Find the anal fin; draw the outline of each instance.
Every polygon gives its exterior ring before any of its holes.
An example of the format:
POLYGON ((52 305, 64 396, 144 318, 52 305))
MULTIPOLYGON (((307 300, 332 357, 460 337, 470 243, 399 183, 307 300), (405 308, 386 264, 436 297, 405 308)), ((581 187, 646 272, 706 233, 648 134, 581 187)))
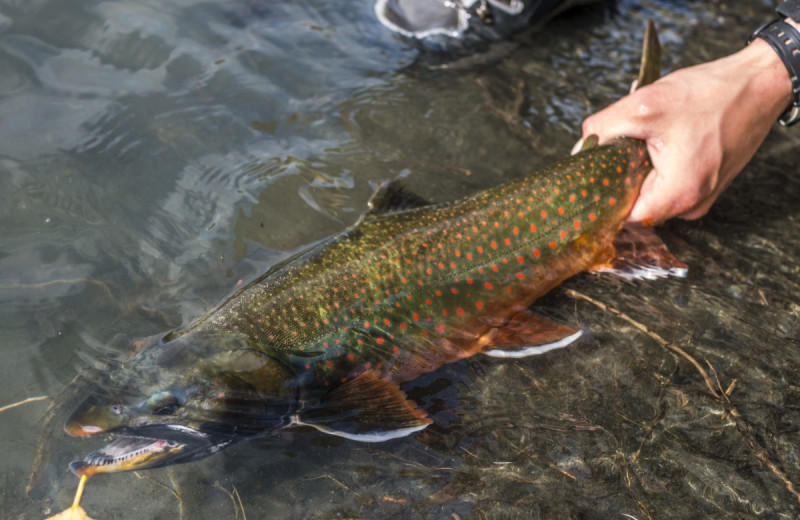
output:
POLYGON ((676 258, 651 228, 643 224, 635 223, 627 223, 614 239, 613 245, 616 250, 616 255, 608 264, 596 267, 594 270, 611 273, 624 278, 635 279, 657 279, 671 276, 683 278, 688 275, 688 266, 676 258))
POLYGON ((424 428, 432 422, 413 402, 407 399, 403 391, 395 383, 382 379, 375 371, 368 371, 332 390, 328 393, 318 407, 301 411, 293 419, 294 424, 311 426, 322 432, 364 442, 380 442, 409 435, 424 428))
POLYGON ((487 355, 494 357, 511 358, 520 358, 540 354, 569 345, 582 335, 582 330, 555 322, 543 316, 537 315, 527 311, 523 311, 516 314, 502 326, 494 328, 483 352, 487 355))

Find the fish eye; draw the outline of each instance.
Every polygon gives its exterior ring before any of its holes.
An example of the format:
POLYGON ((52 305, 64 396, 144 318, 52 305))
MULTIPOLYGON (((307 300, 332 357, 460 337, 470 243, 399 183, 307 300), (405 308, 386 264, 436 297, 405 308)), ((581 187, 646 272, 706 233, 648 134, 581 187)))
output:
POLYGON ((123 408, 124 407, 120 404, 115 404, 111 406, 111 412, 116 415, 118 415, 122 414, 123 408))
POLYGON ((147 399, 146 405, 150 412, 155 415, 170 415, 176 412, 179 407, 183 404, 183 400, 179 394, 169 390, 164 391, 160 391, 153 394, 147 399))

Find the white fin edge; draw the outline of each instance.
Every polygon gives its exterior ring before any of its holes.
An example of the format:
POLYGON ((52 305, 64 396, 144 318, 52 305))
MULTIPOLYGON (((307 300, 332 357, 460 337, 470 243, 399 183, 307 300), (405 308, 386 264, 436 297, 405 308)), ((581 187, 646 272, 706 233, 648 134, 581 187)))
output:
POLYGON ((565 347, 577 340, 583 333, 583 331, 579 331, 574 334, 552 343, 541 345, 525 347, 517 350, 503 350, 499 349, 486 351, 485 354, 492 357, 503 358, 521 358, 530 356, 543 354, 549 351, 565 347))
POLYGON ((407 436, 413 433, 421 430, 427 427, 427 423, 422 425, 383 432, 366 434, 352 434, 328 428, 322 425, 303 422, 298 415, 293 415, 290 425, 307 426, 314 428, 323 433, 337 436, 356 441, 373 443, 386 441, 407 436))
POLYGON ((638 266, 635 268, 627 271, 618 269, 608 268, 601 268, 596 272, 607 273, 629 280, 638 280, 642 279, 651 280, 657 280, 670 277, 685 278, 688 276, 688 268, 684 268, 674 267, 667 269, 648 266, 638 266))

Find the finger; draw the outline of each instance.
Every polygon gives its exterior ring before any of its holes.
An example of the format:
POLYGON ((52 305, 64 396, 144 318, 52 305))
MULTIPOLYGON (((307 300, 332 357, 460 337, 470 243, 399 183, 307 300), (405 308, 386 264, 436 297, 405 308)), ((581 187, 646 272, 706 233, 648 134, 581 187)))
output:
POLYGON ((657 180, 659 174, 655 171, 652 171, 645 180, 638 197, 630 213, 626 219, 631 222, 646 222, 652 224, 658 224, 669 218, 669 206, 667 197, 663 192, 659 195, 659 188, 657 180))
POLYGON ((658 170, 653 170, 644 181, 639 195, 628 217, 629 222, 650 222, 657 224, 675 216, 694 215, 694 211, 703 211, 692 218, 698 218, 708 210, 699 206, 705 200, 700 198, 701 188, 692 182, 676 182, 658 170))

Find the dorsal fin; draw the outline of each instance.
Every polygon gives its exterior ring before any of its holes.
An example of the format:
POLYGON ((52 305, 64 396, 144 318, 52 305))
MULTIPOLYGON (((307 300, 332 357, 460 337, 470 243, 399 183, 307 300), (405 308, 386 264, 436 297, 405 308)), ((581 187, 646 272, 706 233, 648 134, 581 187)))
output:
POLYGON ((382 183, 377 189, 368 202, 369 209, 366 216, 376 216, 394 212, 417 208, 430 205, 430 203, 421 197, 410 191, 399 180, 391 180, 382 183))

